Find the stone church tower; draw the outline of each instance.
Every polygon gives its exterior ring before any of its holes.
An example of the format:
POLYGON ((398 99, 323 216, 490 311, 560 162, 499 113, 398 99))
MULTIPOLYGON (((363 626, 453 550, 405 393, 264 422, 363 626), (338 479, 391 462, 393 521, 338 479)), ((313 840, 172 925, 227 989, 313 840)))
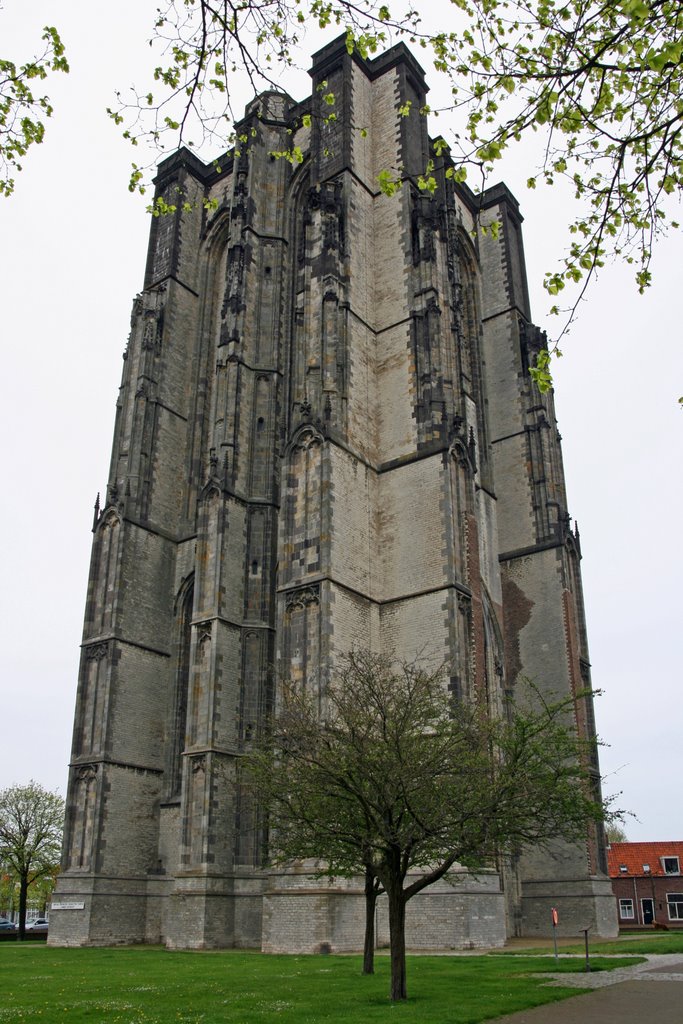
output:
MULTIPOLYGON (((153 220, 144 289, 135 301, 119 396, 107 496, 96 512, 75 721, 62 874, 50 917, 52 944, 164 942, 173 947, 260 946, 266 950, 356 949, 362 942, 363 889, 350 882, 321 886, 301 866, 275 872, 262 867, 262 823, 235 783, 235 762, 258 732, 280 677, 322 693, 339 656, 354 646, 451 665, 450 688, 463 699, 482 693, 493 711, 524 675, 557 696, 590 687, 577 535, 570 528, 553 396, 538 394, 527 372, 543 339, 530 320, 518 203, 502 184, 477 197, 445 176, 449 158, 435 158, 438 189, 430 196, 415 184, 433 153, 421 109, 427 92, 423 71, 402 43, 370 62, 347 53, 343 37, 314 55, 311 96, 298 104, 282 93, 266 93, 250 103, 238 131, 245 140, 217 164, 206 165, 184 149, 160 164, 156 192, 177 211, 153 220), (391 198, 379 192, 377 175, 385 169, 403 175, 403 185, 391 198), (299 146, 303 161, 294 165, 272 155, 299 146), (498 220, 497 238, 476 226, 498 220)), ((601 841, 594 835, 583 844, 530 852, 503 870, 458 875, 454 885, 427 891, 412 902, 407 944, 426 947, 501 943, 507 933, 545 934, 553 904, 566 934, 590 925, 600 934, 615 932, 614 906, 601 841)), ((581 698, 576 723, 583 734, 594 734, 592 704, 581 698)))

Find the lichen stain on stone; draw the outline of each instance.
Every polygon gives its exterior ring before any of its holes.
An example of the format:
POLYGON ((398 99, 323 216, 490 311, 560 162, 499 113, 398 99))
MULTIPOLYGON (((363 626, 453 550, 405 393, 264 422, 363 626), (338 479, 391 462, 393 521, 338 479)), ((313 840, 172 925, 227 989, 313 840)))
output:
POLYGON ((529 623, 534 602, 529 599, 518 585, 504 573, 502 578, 503 604, 505 611, 505 658, 509 680, 514 684, 522 671, 522 664, 519 638, 522 630, 529 623))

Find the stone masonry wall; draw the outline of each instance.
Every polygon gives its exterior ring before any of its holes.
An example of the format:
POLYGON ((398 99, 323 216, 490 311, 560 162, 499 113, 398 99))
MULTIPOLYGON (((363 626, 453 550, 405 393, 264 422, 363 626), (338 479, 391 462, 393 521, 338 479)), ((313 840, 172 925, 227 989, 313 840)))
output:
MULTIPOLYGON (((448 686, 462 700, 485 691, 492 709, 528 675, 548 694, 567 695, 590 680, 578 565, 578 538, 570 531, 553 400, 533 391, 527 371, 543 339, 530 322, 519 209, 504 185, 476 197, 446 177, 448 155, 437 158, 437 193, 425 195, 416 182, 430 157, 424 73, 403 43, 367 62, 340 38, 313 56, 311 95, 298 103, 281 92, 266 92, 248 105, 236 131, 248 140, 209 165, 183 150, 160 164, 156 193, 177 209, 152 221, 144 290, 135 300, 119 395, 108 487, 96 517, 73 743, 62 876, 51 921, 51 944, 162 942, 173 948, 248 947, 305 952, 359 948, 364 908, 359 881, 325 883, 297 864, 273 872, 264 865, 265 823, 236 781, 239 758, 262 733, 282 677, 321 697, 339 659, 355 645, 447 667, 448 686), (381 193, 377 177, 384 169, 405 179, 391 197, 381 193), (478 221, 500 221, 501 236, 475 234, 478 221), (293 143, 301 148, 301 164, 273 157, 293 143), (334 119, 319 85, 335 94, 334 119)), ((540 928, 550 899, 565 899, 572 927, 584 916, 602 930, 610 927, 596 837, 554 851, 528 850, 504 895, 495 871, 457 875, 455 885, 433 887, 410 903, 408 944, 422 949, 496 945, 503 941, 506 916, 529 930, 540 928)), ((593 707, 587 702, 576 715, 578 728, 591 735, 593 707)))

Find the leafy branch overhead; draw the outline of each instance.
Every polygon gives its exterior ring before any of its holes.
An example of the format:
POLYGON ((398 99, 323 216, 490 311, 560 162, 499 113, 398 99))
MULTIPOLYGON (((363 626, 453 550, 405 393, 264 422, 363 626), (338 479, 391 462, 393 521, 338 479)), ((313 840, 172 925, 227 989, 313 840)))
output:
POLYGON ((68 72, 69 68, 63 44, 56 28, 45 26, 42 37, 43 48, 40 55, 21 65, 0 57, 0 195, 10 196, 16 184, 13 175, 22 169, 22 160, 30 147, 43 141, 45 130, 44 120, 52 116, 53 108, 48 96, 38 94, 36 90, 51 72, 68 72))
MULTIPOLYGON (((130 188, 144 192, 158 149, 186 146, 223 151, 235 142, 233 126, 241 115, 245 82, 253 93, 287 84, 287 73, 302 61, 307 27, 346 33, 347 49, 368 57, 400 39, 417 48, 446 82, 447 101, 435 113, 449 113, 450 130, 440 142, 448 145, 458 179, 475 170, 479 187, 515 142, 534 135, 542 144, 538 165, 528 177, 528 188, 564 183, 573 197, 567 249, 544 281, 556 312, 573 312, 593 274, 611 257, 632 263, 639 291, 650 285, 652 249, 659 235, 675 223, 675 206, 683 185, 683 16, 679 0, 449 0, 434 11, 422 11, 410 0, 389 4, 368 0, 247 0, 237 4, 214 0, 165 0, 157 11, 152 29, 149 85, 119 97, 108 113, 133 146, 152 145, 155 155, 134 165, 130 188), (558 305, 569 286, 575 286, 564 310, 558 305)), ((44 134, 40 113, 50 114, 49 100, 32 95, 29 82, 51 70, 68 70, 56 29, 46 29, 47 49, 42 58, 18 70, 9 62, 2 62, 0 150, 7 168, 44 134)), ((378 185, 385 190, 396 189, 396 178, 387 168, 378 185)), ((432 192, 436 181, 427 166, 418 184, 432 192)), ((430 111, 400 108, 396 116, 420 116, 430 111)), ((5 176, 4 192, 11 192, 12 182, 5 176)))
POLYGON ((683 19, 679 2, 631 0, 575 0, 570 4, 548 0, 528 0, 510 5, 477 0, 463 5, 476 28, 456 44, 463 60, 456 69, 449 50, 445 56, 452 73, 465 75, 469 86, 463 91, 454 81, 453 94, 456 105, 466 103, 468 138, 485 164, 492 165, 512 143, 530 132, 542 132, 545 153, 540 170, 528 179, 529 188, 566 179, 577 201, 577 213, 569 229, 574 237, 558 271, 546 275, 545 285, 551 296, 560 294, 568 282, 586 282, 608 257, 619 257, 633 264, 640 292, 650 283, 650 262, 654 240, 669 225, 677 228, 670 196, 679 198, 683 184, 683 84, 681 68, 683 49, 683 19))
MULTIPOLYGON (((683 181, 683 84, 681 76, 683 29, 680 4, 675 0, 451 0, 452 31, 431 30, 421 12, 409 2, 392 5, 344 0, 290 0, 284 3, 215 4, 209 0, 171 1, 158 13, 154 43, 161 45, 164 58, 154 69, 155 88, 111 111, 132 143, 150 139, 158 145, 169 131, 172 145, 211 142, 224 146, 232 127, 231 88, 236 73, 245 73, 253 90, 280 86, 281 73, 299 60, 304 27, 309 24, 346 32, 348 49, 367 57, 400 38, 428 53, 434 68, 448 79, 451 100, 439 113, 453 112, 448 144, 460 178, 468 166, 487 175, 515 141, 540 131, 544 145, 540 167, 528 179, 529 188, 566 180, 577 202, 570 229, 572 237, 558 269, 546 274, 545 285, 551 296, 559 296, 570 283, 582 288, 609 256, 632 262, 640 291, 650 283, 650 262, 654 240, 673 221, 673 197, 679 198, 683 181)), ((420 183, 431 191, 434 180, 427 167, 420 183)), ((396 185, 391 175, 385 175, 382 188, 396 185)), ((398 111, 403 116, 418 116, 425 111, 398 111)))

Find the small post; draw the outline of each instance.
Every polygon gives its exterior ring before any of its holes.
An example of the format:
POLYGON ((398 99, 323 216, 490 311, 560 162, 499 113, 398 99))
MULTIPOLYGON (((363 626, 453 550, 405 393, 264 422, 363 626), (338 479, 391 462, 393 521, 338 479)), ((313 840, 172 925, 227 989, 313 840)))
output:
POLYGON ((591 926, 589 926, 583 929, 585 941, 585 971, 590 972, 591 970, 589 954, 588 933, 591 926))
POLYGON ((554 957, 557 964, 558 958, 557 938, 556 931, 558 923, 558 914, 557 909, 553 907, 551 910, 551 917, 553 930, 552 935, 553 933, 554 957))

